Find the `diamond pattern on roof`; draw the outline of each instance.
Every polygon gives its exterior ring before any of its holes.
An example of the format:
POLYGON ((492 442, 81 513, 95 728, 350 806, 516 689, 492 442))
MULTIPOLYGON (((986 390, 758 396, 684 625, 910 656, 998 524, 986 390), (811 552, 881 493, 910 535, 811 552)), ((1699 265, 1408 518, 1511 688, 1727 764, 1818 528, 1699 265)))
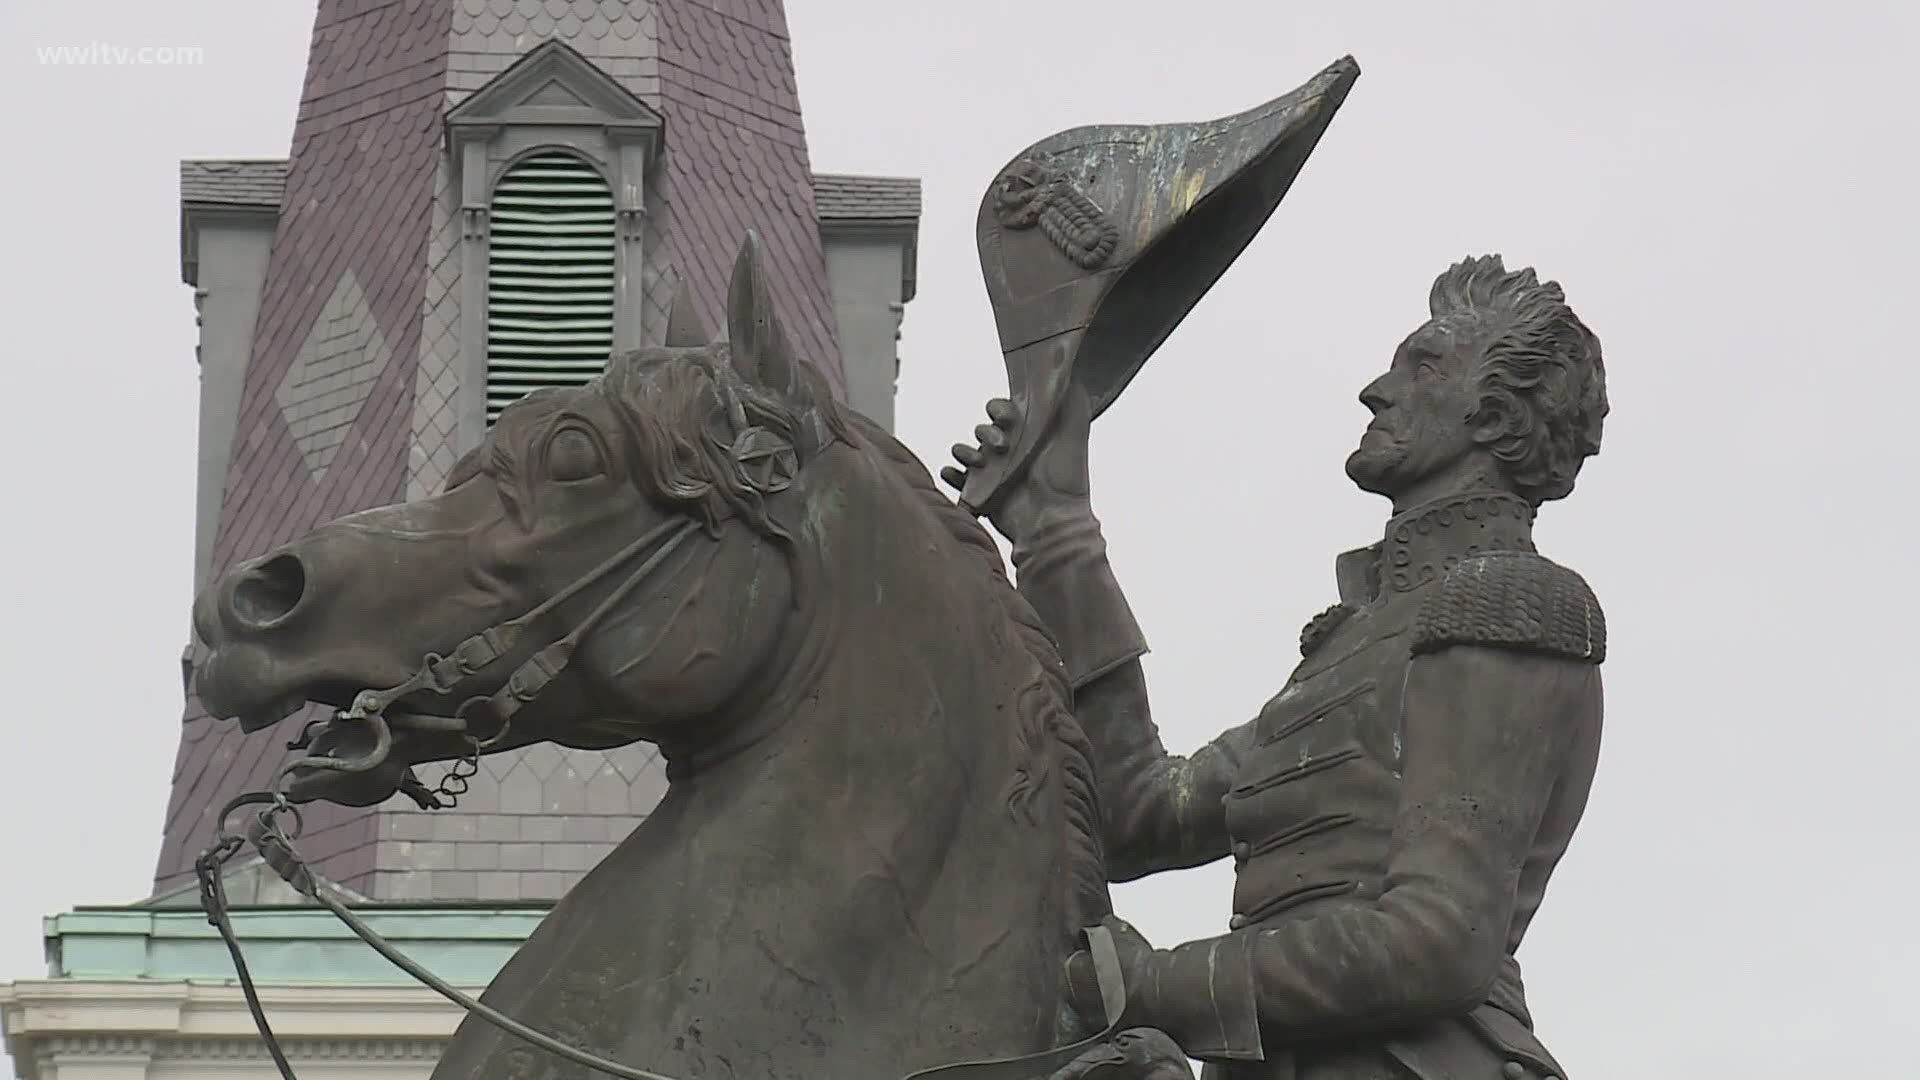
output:
POLYGON ((350 268, 342 274, 332 295, 274 393, 291 434, 316 482, 323 478, 341 444, 346 439, 392 356, 350 268))
POLYGON ((422 334, 415 382, 407 493, 409 501, 439 493, 458 458, 459 342, 460 212, 450 167, 444 160, 437 168, 432 231, 428 244, 422 334))

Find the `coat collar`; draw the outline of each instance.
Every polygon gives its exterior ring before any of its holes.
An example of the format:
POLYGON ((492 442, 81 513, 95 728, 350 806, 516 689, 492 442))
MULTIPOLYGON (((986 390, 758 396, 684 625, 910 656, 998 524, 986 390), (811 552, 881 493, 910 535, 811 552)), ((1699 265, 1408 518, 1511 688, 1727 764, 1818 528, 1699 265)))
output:
POLYGON ((1535 551, 1530 535, 1535 511, 1525 500, 1505 492, 1479 491, 1441 498, 1391 517, 1380 542, 1337 556, 1335 573, 1341 604, 1361 606, 1381 598, 1384 589, 1396 593, 1410 592, 1436 580, 1464 557, 1491 551, 1535 551))

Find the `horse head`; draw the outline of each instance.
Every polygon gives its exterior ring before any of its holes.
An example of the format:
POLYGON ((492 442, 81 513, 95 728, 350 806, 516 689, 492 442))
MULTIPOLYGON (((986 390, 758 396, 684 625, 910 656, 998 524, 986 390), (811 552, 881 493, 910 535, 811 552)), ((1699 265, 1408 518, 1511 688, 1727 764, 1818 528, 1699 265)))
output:
POLYGON ((506 409, 481 445, 461 459, 440 495, 349 515, 222 575, 195 600, 195 626, 209 649, 196 683, 208 710, 255 730, 275 723, 309 700, 341 710, 377 696, 381 732, 363 715, 331 721, 295 768, 289 794, 365 806, 392 796, 414 764, 549 740, 585 749, 644 739, 689 752, 724 739, 756 709, 746 697, 784 662, 785 627, 800 604, 804 554, 790 531, 800 475, 828 446, 847 437, 846 419, 813 369, 794 355, 774 315, 756 241, 750 236, 736 265, 728 302, 730 341, 708 343, 680 302, 665 346, 619 356, 588 386, 537 391, 506 409))

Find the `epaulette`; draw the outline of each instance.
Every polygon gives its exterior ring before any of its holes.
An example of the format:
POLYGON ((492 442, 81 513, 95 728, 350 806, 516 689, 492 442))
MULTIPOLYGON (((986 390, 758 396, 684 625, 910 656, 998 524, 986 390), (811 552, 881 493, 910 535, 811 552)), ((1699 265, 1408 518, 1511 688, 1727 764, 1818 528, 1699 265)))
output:
POLYGON ((1451 645, 1476 645, 1539 653, 1598 664, 1605 659, 1606 639, 1604 615, 1591 589, 1579 574, 1536 554, 1515 551, 1490 553, 1463 558, 1447 573, 1423 602, 1413 625, 1412 654, 1430 653, 1451 645))

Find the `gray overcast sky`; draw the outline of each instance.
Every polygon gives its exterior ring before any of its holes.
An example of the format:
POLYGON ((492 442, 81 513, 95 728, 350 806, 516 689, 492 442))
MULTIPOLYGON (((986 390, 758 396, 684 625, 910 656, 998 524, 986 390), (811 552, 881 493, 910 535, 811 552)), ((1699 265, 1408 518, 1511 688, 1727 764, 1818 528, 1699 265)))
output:
MULTIPOLYGON (((1901 315, 1914 293, 1916 7, 1902 3, 1306 4, 1262 2, 787 0, 815 168, 915 175, 925 179, 920 290, 906 317, 898 428, 933 467, 1005 384, 972 244, 977 200, 998 167, 1033 139, 1079 123, 1207 119, 1265 101, 1351 51, 1366 73, 1272 223, 1095 430, 1095 490, 1118 570, 1155 647, 1148 669, 1167 742, 1184 751, 1250 715, 1285 677, 1302 623, 1332 600, 1332 555, 1377 538, 1385 505, 1351 489, 1339 467, 1366 422, 1355 395, 1418 320, 1431 277, 1460 255, 1492 249, 1559 280, 1607 347, 1614 414, 1574 497, 1542 514, 1541 549, 1586 574, 1610 616, 1608 738, 1590 812, 1521 954, 1540 1030, 1576 1077, 1913 1075, 1915 814, 1906 782, 1920 749, 1913 701, 1915 417, 1920 378, 1901 315)), ((286 154, 313 12, 312 1, 8 3, 0 15, 0 91, 9 103, 4 276, 13 413, 0 438, 11 466, 4 664, 9 748, 0 758, 1 978, 40 971, 39 915, 143 895, 155 856, 178 725, 190 586, 196 395, 193 307, 177 268, 177 159, 286 154), (58 67, 37 63, 34 46, 95 42, 203 48, 199 66, 58 67)), ((1219 866, 1122 890, 1122 906, 1161 945, 1221 929, 1231 872, 1219 866)))

